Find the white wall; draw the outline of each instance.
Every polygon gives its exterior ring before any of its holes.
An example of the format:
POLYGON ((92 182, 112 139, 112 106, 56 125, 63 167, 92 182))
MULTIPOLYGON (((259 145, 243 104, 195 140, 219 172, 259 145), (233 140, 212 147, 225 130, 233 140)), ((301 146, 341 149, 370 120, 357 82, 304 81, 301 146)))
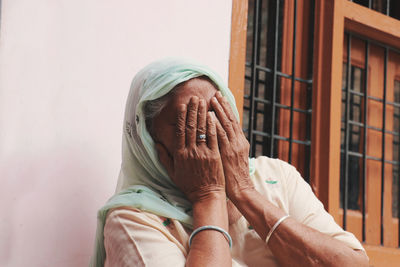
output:
POLYGON ((156 59, 168 56, 182 56, 196 59, 212 67, 227 81, 231 11, 231 0, 220 1, 210 0, 160 0, 156 1, 130 0, 109 1, 103 0, 2 0, 0 45, 0 266, 87 266, 92 251, 96 220, 96 211, 114 191, 119 170, 122 120, 125 101, 132 77, 144 65, 156 59))

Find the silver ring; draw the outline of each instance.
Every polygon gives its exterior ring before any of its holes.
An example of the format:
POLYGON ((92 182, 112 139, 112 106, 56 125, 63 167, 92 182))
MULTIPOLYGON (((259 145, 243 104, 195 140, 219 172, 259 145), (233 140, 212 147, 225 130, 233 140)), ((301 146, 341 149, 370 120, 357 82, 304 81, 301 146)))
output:
POLYGON ((206 140, 206 134, 199 134, 197 138, 198 141, 201 142, 205 142, 206 140))

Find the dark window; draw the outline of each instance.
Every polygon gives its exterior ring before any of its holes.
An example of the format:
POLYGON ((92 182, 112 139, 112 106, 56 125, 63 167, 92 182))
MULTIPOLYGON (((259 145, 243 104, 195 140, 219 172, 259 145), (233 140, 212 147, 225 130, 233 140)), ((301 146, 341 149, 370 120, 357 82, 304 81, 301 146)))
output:
POLYGON ((311 141, 312 60, 314 11, 314 1, 250 0, 249 5, 247 36, 246 67, 245 88, 243 118, 243 127, 251 146, 250 156, 265 155, 271 157, 278 157, 296 166, 306 180, 309 180, 310 151, 311 141), (297 16, 297 4, 304 5, 304 10, 309 11, 308 15, 297 16), (297 24, 301 18, 304 29, 297 28, 297 24), (286 10, 292 10, 289 18, 284 18, 286 10), (298 60, 296 56, 299 52, 307 56, 298 60))
POLYGON ((363 92, 364 84, 364 70, 358 67, 351 66, 350 75, 350 90, 347 92, 346 84, 348 71, 347 70, 347 64, 344 64, 343 69, 343 85, 342 98, 341 149, 341 177, 340 181, 341 195, 341 207, 343 207, 344 195, 344 187, 346 178, 345 173, 345 168, 348 168, 347 186, 348 193, 347 206, 349 209, 360 210, 359 203, 360 173, 362 162, 363 148, 361 141, 364 125, 362 114, 362 107, 364 95, 363 92), (347 160, 346 158, 346 130, 348 130, 348 135, 347 160), (347 112, 349 113, 347 124, 346 123, 347 112), (345 159, 349 163, 345 166, 345 159), (347 104, 347 95, 349 97, 349 101, 347 104))
POLYGON ((374 183, 379 179, 381 184, 379 192, 380 198, 381 243, 383 246, 383 235, 384 207, 391 206, 392 216, 399 218, 399 173, 400 157, 399 153, 400 121, 400 81, 393 80, 393 74, 389 75, 389 71, 393 72, 400 63, 400 51, 385 45, 351 33, 346 33, 345 36, 347 57, 343 66, 342 107, 341 130, 341 179, 340 188, 341 200, 340 204, 343 209, 343 226, 346 230, 347 210, 360 210, 362 214, 362 241, 365 241, 366 234, 365 229, 366 215, 368 211, 366 205, 367 195, 367 181, 374 183), (353 64, 352 53, 364 53, 364 64, 353 64), (391 203, 384 200, 386 194, 392 194, 391 203), (359 45, 352 47, 352 41, 365 47, 361 50, 359 45), (374 81, 373 86, 369 86, 369 81, 374 81), (384 181, 393 180, 389 184, 384 181), (392 189, 387 192, 389 185, 392 189), (368 69, 374 69, 371 73, 368 69), (375 175, 379 173, 380 177, 375 175))

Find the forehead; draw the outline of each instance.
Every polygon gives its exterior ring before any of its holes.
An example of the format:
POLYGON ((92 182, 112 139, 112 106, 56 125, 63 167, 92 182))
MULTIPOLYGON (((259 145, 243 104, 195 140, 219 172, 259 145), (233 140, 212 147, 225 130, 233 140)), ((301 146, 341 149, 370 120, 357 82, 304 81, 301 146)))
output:
POLYGON ((215 94, 217 90, 215 86, 212 83, 205 79, 199 78, 195 78, 186 82, 179 86, 171 100, 168 105, 168 106, 176 108, 181 104, 188 104, 192 96, 196 96, 205 100, 209 105, 210 100, 215 94))
MULTIPOLYGON (((188 104, 192 96, 196 96, 200 98, 205 100, 209 110, 210 108, 210 101, 217 91, 216 87, 212 83, 205 79, 199 78, 194 78, 180 85, 175 91, 171 98, 163 109, 160 114, 155 117, 153 121, 153 126, 155 130, 155 139, 160 140, 168 139, 168 131, 175 128, 178 107, 182 104, 188 104), (163 136, 158 136, 160 129, 165 130, 169 130, 162 135, 163 136)), ((165 143, 171 142, 166 140, 165 143)))

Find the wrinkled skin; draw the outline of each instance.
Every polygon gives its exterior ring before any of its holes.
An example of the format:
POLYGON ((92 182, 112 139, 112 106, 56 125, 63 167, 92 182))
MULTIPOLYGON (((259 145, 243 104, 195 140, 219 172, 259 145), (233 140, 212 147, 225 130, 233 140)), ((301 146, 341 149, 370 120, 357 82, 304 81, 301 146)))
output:
POLYGON ((156 148, 159 154, 160 161, 165 167, 169 175, 174 182, 185 194, 192 203, 193 203, 213 192, 225 192, 225 182, 221 158, 218 148, 216 125, 217 120, 213 112, 208 112, 210 105, 210 100, 216 91, 213 85, 207 81, 202 79, 192 79, 181 86, 174 96, 160 114, 154 120, 153 127, 163 131, 157 130, 155 136, 156 148), (206 134, 206 142, 199 142, 197 139, 198 134, 206 134))
POLYGON ((156 131, 156 148, 161 162, 165 167, 170 177, 192 202, 211 191, 221 191, 226 185, 226 192, 229 198, 241 190, 253 187, 249 174, 248 160, 249 144, 244 135, 239 123, 234 115, 228 102, 208 80, 199 79, 193 79, 180 86, 174 97, 154 121, 154 129, 163 129, 162 134, 157 134, 161 131, 156 131), (199 133, 205 133, 207 137, 207 142, 199 142, 195 139, 199 133), (215 112, 206 112, 211 109, 215 112))
POLYGON ((249 152, 249 143, 245 137, 240 125, 233 112, 227 99, 222 96, 220 92, 217 92, 215 97, 211 98, 211 104, 218 118, 217 125, 218 139, 221 157, 224 170, 224 174, 226 182, 226 190, 228 197, 232 198, 236 196, 240 191, 254 188, 254 186, 250 179, 248 158, 249 152))
POLYGON ((193 203, 205 197, 210 193, 219 191, 222 192, 225 190, 225 180, 223 174, 222 161, 218 149, 218 144, 216 130, 216 122, 215 115, 211 112, 206 112, 206 104, 203 98, 200 101, 196 95, 190 99, 189 105, 181 104, 178 109, 175 139, 175 148, 172 152, 172 159, 162 145, 157 144, 156 146, 159 152, 160 160, 167 170, 169 175, 178 187, 185 193, 189 200, 193 203), (207 138, 207 142, 197 141, 197 132, 206 133, 207 138))

